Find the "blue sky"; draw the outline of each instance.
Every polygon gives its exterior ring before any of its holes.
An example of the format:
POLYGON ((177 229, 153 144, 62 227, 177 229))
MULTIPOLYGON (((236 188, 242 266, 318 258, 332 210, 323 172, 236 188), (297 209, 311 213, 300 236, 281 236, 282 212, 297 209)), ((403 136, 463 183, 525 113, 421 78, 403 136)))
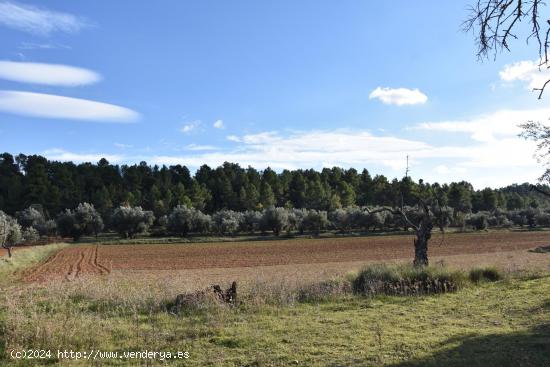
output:
POLYGON ((411 157, 411 176, 432 182, 471 181, 476 188, 536 180, 543 170, 533 157, 534 144, 517 138, 517 124, 533 119, 544 122, 550 115, 548 99, 539 100, 529 91, 548 75, 535 68, 536 49, 520 40, 512 45, 514 52, 481 63, 475 56, 474 36, 460 31, 470 1, 373 2, 363 1, 231 1, 164 1, 157 3, 118 0, 109 2, 67 1, 15 2, 0 0, 0 151, 44 155, 51 159, 95 162, 104 156, 113 163, 132 163, 144 160, 152 164, 184 164, 193 169, 204 163, 215 166, 227 160, 264 169, 342 167, 368 168, 371 173, 402 177, 407 154, 411 157))

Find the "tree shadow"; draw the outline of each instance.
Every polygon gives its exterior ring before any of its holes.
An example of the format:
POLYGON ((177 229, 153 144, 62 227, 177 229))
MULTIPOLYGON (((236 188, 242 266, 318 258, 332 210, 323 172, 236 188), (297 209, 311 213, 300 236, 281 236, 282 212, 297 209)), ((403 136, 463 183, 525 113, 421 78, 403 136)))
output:
POLYGON ((526 331, 506 334, 496 334, 484 336, 469 335, 469 336, 448 339, 444 344, 453 344, 460 343, 460 345, 425 358, 412 360, 391 365, 395 367, 420 366, 493 366, 550 366, 550 324, 545 324, 526 331))

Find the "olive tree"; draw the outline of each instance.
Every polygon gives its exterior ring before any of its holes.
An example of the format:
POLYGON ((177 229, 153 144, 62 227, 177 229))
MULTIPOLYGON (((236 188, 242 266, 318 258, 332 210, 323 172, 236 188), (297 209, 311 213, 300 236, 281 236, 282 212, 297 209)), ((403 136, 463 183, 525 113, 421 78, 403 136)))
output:
POLYGON ((279 236, 280 232, 285 230, 289 224, 289 215, 287 209, 280 207, 273 207, 265 210, 263 214, 262 220, 262 224, 263 228, 268 230, 272 230, 275 235, 279 236))
POLYGON ((66 237, 72 237, 75 241, 79 240, 82 236, 95 234, 96 236, 104 229, 104 224, 100 214, 97 211, 92 204, 86 203, 81 203, 73 210, 67 209, 59 214, 57 217, 57 227, 60 235, 66 237))
POLYGON ((21 227, 14 218, 10 217, 2 211, 0 211, 0 244, 2 248, 6 249, 8 253, 8 258, 12 256, 11 248, 17 244, 21 243, 22 239, 21 231, 21 227))
POLYGON ((146 233, 153 223, 155 218, 153 212, 144 210, 140 207, 120 206, 114 210, 111 219, 111 224, 112 228, 125 238, 134 238, 139 234, 146 233))
POLYGON ((312 210, 308 210, 306 217, 304 219, 304 225, 307 229, 312 231, 318 236, 321 230, 327 226, 329 222, 327 216, 327 212, 325 211, 310 209, 312 210))
POLYGON ((45 222, 45 218, 42 212, 38 211, 37 209, 32 206, 30 206, 23 210, 16 213, 16 217, 19 224, 23 227, 35 227, 41 223, 45 222))
POLYGON ((218 233, 223 234, 228 234, 233 235, 238 232, 242 222, 244 214, 230 210, 220 210, 212 215, 212 222, 214 227, 218 233))
POLYGON ((380 207, 373 210, 365 208, 366 213, 373 214, 385 212, 400 218, 406 225, 414 230, 415 234, 414 244, 415 254, 413 264, 420 267, 429 265, 428 256, 428 245, 432 235, 433 226, 438 225, 441 232, 444 233, 444 228, 443 224, 447 222, 439 218, 443 213, 447 213, 447 210, 443 210, 438 201, 436 201, 431 205, 422 199, 418 199, 420 205, 418 211, 408 211, 415 213, 415 218, 409 218, 407 211, 403 208, 380 207))
POLYGON ((252 210, 248 210, 243 213, 241 225, 242 231, 247 232, 252 234, 256 231, 260 229, 261 222, 262 218, 262 212, 252 210))
POLYGON ((184 237, 190 232, 199 232, 204 233, 208 231, 210 227, 210 216, 207 215, 196 209, 187 207, 182 205, 179 205, 172 210, 167 219, 167 227, 170 232, 178 234, 184 237))
POLYGON ((16 213, 16 217, 20 225, 24 228, 32 228, 36 230, 40 236, 50 235, 54 235, 56 230, 56 222, 53 220, 47 220, 42 211, 37 209, 32 205, 27 208, 23 210, 16 213))

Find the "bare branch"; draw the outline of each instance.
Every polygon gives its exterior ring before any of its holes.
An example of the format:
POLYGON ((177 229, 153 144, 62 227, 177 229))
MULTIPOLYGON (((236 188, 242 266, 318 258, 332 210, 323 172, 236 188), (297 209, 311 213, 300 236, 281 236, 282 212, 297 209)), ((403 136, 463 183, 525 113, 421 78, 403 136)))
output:
MULTIPOLYGON (((524 20, 530 24, 530 32, 526 38, 527 44, 533 37, 536 41, 540 67, 550 67, 548 55, 549 50, 550 20, 544 21, 545 31, 541 29, 540 14, 540 7, 546 5, 543 0, 478 0, 469 10, 470 16, 463 24, 463 30, 476 32, 477 56, 481 59, 488 58, 491 53, 496 60, 497 54, 504 50, 510 51, 510 40, 518 38, 516 34, 519 30, 519 24, 524 20)), ((550 80, 539 88, 535 88, 534 91, 539 91, 538 99, 542 98, 543 93, 550 80)))
POLYGON ((382 212, 388 212, 394 215, 398 215, 402 217, 407 223, 408 225, 416 230, 420 228, 415 224, 411 221, 410 221, 405 212, 403 209, 396 209, 389 207, 381 207, 374 210, 371 210, 367 208, 364 209, 370 214, 374 214, 382 212))

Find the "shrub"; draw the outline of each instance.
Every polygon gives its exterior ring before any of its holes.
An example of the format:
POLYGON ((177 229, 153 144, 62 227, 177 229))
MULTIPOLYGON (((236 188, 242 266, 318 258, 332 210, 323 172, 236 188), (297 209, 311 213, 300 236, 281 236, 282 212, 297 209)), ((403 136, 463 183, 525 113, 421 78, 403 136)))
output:
POLYGON ((470 270, 469 274, 469 278, 472 282, 477 283, 484 281, 494 282, 502 279, 503 277, 502 273, 498 269, 494 267, 488 267, 484 268, 475 268, 470 270))
POLYGON ((465 276, 463 272, 459 271, 454 271, 442 266, 420 267, 415 267, 411 265, 372 265, 363 270, 359 274, 352 282, 353 293, 372 296, 378 294, 401 295, 415 295, 435 293, 442 293, 454 291, 463 286, 465 282, 465 276))

